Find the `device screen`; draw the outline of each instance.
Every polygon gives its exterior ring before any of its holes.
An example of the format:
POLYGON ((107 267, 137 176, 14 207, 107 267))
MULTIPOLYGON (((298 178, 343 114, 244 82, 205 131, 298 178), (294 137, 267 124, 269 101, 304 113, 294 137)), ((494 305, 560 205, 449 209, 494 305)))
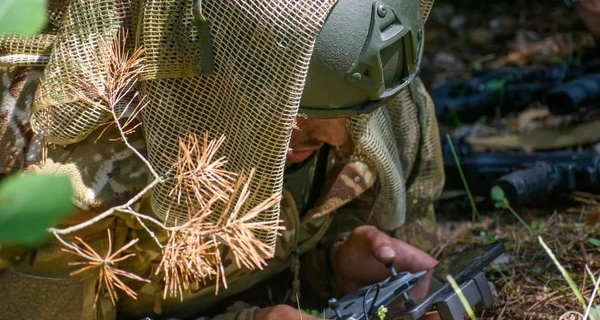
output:
MULTIPOLYGON (((477 270, 481 270, 502 253, 498 251, 500 244, 498 243, 488 245, 465 250, 462 252, 449 256, 438 263, 434 270, 434 278, 440 282, 439 284, 447 284, 446 276, 451 275, 458 283, 466 276, 477 270)), ((440 287, 436 288, 433 284, 430 288, 430 293, 437 291, 440 287)))

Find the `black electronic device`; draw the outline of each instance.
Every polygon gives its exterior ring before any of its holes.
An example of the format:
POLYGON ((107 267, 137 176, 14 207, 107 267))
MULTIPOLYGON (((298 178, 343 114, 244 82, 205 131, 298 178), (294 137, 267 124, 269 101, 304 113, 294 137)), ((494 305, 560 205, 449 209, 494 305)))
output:
POLYGON ((456 282, 471 307, 475 309, 482 309, 490 307, 493 303, 493 295, 484 274, 484 268, 505 252, 502 241, 487 245, 468 249, 447 257, 439 262, 434 269, 415 273, 404 272, 398 273, 392 265, 388 265, 392 276, 384 281, 367 286, 349 294, 338 300, 330 299, 329 307, 319 318, 343 320, 359 320, 378 319, 377 314, 380 307, 386 307, 386 319, 417 320, 435 307, 442 320, 454 320, 463 319, 466 310, 455 291, 447 280, 447 276, 451 275, 456 282))

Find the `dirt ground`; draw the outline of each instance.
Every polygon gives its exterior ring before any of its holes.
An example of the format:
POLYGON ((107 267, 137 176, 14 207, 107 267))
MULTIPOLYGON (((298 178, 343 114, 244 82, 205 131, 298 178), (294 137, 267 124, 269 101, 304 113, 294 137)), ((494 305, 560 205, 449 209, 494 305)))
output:
MULTIPOLYGON (((503 266, 490 269, 487 275, 495 290, 496 300, 495 306, 479 314, 478 319, 582 319, 575 312, 584 314, 585 310, 561 273, 541 244, 540 238, 546 243, 557 259, 572 276, 586 303, 590 300, 595 280, 600 272, 600 244, 594 240, 600 238, 600 196, 585 193, 563 195, 556 201, 549 200, 526 208, 515 208, 516 213, 533 229, 529 231, 508 211, 494 208, 489 199, 478 198, 476 202, 482 215, 482 221, 472 222, 470 203, 465 196, 447 197, 438 204, 438 214, 443 226, 441 232, 447 241, 432 252, 438 259, 474 244, 482 244, 497 240, 505 241, 508 263, 503 266)), ((574 12, 561 1, 463 1, 437 0, 426 24, 426 42, 421 75, 426 85, 430 88, 456 78, 466 76, 476 67, 528 66, 535 63, 560 61, 582 57, 587 49, 595 44, 574 12)), ((505 118, 518 117, 518 112, 487 119, 487 123, 511 123, 505 118)), ((452 132, 458 128, 442 124, 441 129, 452 132)), ((590 149, 596 145, 589 144, 584 146, 572 146, 577 149, 590 149)), ((595 298, 593 305, 600 305, 600 298, 595 298)))

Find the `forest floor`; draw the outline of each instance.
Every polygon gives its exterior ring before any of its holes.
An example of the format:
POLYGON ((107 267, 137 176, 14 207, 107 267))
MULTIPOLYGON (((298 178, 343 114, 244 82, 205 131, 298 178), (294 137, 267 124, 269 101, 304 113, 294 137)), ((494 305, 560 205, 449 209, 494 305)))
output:
MULTIPOLYGON (((465 196, 452 196, 449 189, 438 204, 437 215, 442 225, 441 232, 446 241, 431 253, 440 258, 469 246, 500 240, 505 243, 508 262, 504 266, 488 270, 488 277, 496 294, 494 306, 477 315, 477 319, 582 319, 588 305, 600 306, 600 298, 596 298, 589 304, 600 269, 600 196, 588 193, 564 194, 558 197, 526 207, 515 208, 515 212, 525 222, 526 226, 507 210, 497 210, 485 196, 474 199, 482 218, 472 221, 472 204, 465 196), (582 298, 579 298, 542 245, 542 240, 573 279, 582 298)), ((524 67, 539 64, 582 59, 586 50, 596 45, 573 10, 566 7, 562 1, 461 1, 437 0, 426 24, 426 40, 421 76, 428 88, 434 88, 450 80, 469 76, 477 68, 500 68, 506 66, 524 67)), ((441 130, 455 135, 462 130, 474 131, 473 127, 489 127, 504 132, 520 132, 568 125, 589 119, 578 115, 568 120, 544 112, 544 105, 538 101, 532 105, 517 111, 500 110, 473 123, 458 121, 440 124, 441 130), (531 110, 543 110, 531 116, 531 110)), ((569 146, 571 150, 598 150, 597 144, 589 143, 569 146)), ((538 151, 524 147, 520 152, 538 151)))

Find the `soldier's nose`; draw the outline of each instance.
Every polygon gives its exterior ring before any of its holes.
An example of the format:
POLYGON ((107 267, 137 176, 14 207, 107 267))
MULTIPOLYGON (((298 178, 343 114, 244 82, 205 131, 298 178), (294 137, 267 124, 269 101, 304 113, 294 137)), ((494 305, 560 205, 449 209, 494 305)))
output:
POLYGON ((337 119, 321 119, 319 124, 320 130, 316 131, 318 135, 318 139, 332 146, 341 146, 346 142, 348 135, 345 118, 341 118, 337 119))

